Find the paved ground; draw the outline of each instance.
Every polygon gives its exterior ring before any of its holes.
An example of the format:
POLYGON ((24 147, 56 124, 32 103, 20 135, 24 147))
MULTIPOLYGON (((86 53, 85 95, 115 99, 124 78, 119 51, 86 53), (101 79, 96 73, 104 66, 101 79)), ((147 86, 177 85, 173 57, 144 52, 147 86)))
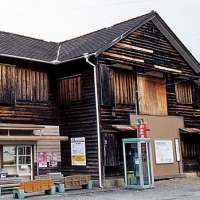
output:
MULTIPOLYGON (((155 182, 155 188, 153 189, 138 190, 130 189, 117 188, 113 189, 109 189, 93 188, 91 190, 79 189, 81 188, 75 189, 67 189, 65 193, 58 193, 55 195, 44 195, 44 193, 35 193, 25 194, 25 198, 29 200, 34 200, 38 199, 47 200, 52 200, 56 199, 61 200, 133 200, 186 200, 184 199, 193 200, 200 200, 200 177, 196 177, 194 178, 183 178, 167 180, 159 181, 155 182)), ((4 195, 0 196, 0 199, 8 200, 13 199, 12 195, 10 194, 8 195, 4 195)))

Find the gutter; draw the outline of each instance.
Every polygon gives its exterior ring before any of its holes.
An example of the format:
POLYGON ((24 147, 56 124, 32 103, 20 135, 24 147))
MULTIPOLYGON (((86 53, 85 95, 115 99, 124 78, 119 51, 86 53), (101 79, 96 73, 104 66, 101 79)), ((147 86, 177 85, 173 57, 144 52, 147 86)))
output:
POLYGON ((97 79, 96 72, 97 74, 96 65, 89 61, 90 56, 94 55, 96 54, 92 54, 84 53, 84 55, 83 55, 86 60, 86 62, 92 66, 93 66, 94 70, 94 76, 95 92, 95 96, 96 112, 97 125, 97 129, 98 145, 98 157, 99 163, 98 161, 99 167, 99 187, 103 188, 102 183, 102 177, 101 160, 101 151, 100 134, 100 129, 99 118, 98 105, 98 101, 97 84, 97 79))
MULTIPOLYGON (((81 56, 74 58, 63 61, 58 61, 57 58, 54 60, 50 61, 46 61, 37 59, 24 57, 20 56, 17 56, 5 54, 0 54, 0 58, 1 56, 4 57, 8 57, 12 58, 21 59, 29 61, 33 61, 43 63, 56 65, 66 63, 72 61, 73 61, 84 58, 84 56, 81 56)), ((96 55, 92 53, 93 54, 89 54, 89 56, 96 55)), ((58 50, 57 54, 57 56, 59 52, 58 50)))

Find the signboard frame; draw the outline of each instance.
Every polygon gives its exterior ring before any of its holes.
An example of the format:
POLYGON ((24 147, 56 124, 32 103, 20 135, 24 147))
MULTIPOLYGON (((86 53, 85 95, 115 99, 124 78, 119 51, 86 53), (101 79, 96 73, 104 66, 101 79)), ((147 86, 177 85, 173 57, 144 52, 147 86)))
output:
POLYGON ((172 140, 155 140, 155 152, 156 164, 163 164, 170 163, 174 163, 174 159, 173 150, 172 140))
POLYGON ((86 154, 85 141, 85 137, 78 137, 76 138, 71 138, 71 163, 72 165, 81 166, 86 166, 86 154))

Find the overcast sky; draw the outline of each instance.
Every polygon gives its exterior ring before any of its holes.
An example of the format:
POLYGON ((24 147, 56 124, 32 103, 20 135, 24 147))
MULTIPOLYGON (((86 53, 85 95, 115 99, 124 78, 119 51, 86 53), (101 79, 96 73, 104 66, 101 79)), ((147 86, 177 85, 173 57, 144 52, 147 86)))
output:
POLYGON ((188 49, 199 62, 200 60, 200 34, 200 0, 0 0, 0 31, 4 31, 41 39, 48 41, 60 42, 69 39, 103 28, 111 26, 114 24, 148 13, 152 10, 156 10, 162 18, 188 49))

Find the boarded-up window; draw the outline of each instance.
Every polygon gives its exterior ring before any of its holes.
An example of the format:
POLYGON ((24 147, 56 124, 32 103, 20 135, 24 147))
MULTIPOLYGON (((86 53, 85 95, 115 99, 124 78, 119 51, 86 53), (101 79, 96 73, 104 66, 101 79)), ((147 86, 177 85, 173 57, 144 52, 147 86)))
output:
POLYGON ((183 104, 192 104, 193 102, 192 82, 190 81, 186 81, 178 79, 175 80, 176 84, 175 82, 176 99, 178 103, 183 104))
POLYGON ((166 91, 165 80, 160 78, 153 77, 147 76, 143 76, 139 75, 137 79, 138 89, 138 94, 139 112, 140 114, 144 114, 163 115, 168 115, 167 104, 166 95, 166 91))
POLYGON ((58 86, 59 104, 61 106, 66 106, 71 104, 72 103, 78 102, 82 100, 81 82, 81 77, 80 75, 78 76, 71 77, 65 78, 63 79, 58 81, 58 86))
POLYGON ((105 133, 104 138, 105 136, 105 143, 104 160, 104 165, 107 166, 118 166, 119 162, 119 147, 118 145, 116 136, 112 133, 105 133))
POLYGON ((38 71, 22 69, 16 69, 17 81, 16 79, 17 85, 16 98, 17 102, 24 102, 43 103, 48 103, 49 101, 49 84, 48 77, 47 73, 38 71))
POLYGON ((0 65, 0 103, 7 104, 14 104, 15 102, 15 67, 11 66, 8 66, 0 65))
POLYGON ((101 92, 102 96, 102 105, 106 106, 123 105, 132 105, 134 104, 135 92, 135 81, 134 76, 132 71, 128 70, 118 69, 114 68, 110 68, 106 66, 101 66, 101 76, 102 88, 101 92))

